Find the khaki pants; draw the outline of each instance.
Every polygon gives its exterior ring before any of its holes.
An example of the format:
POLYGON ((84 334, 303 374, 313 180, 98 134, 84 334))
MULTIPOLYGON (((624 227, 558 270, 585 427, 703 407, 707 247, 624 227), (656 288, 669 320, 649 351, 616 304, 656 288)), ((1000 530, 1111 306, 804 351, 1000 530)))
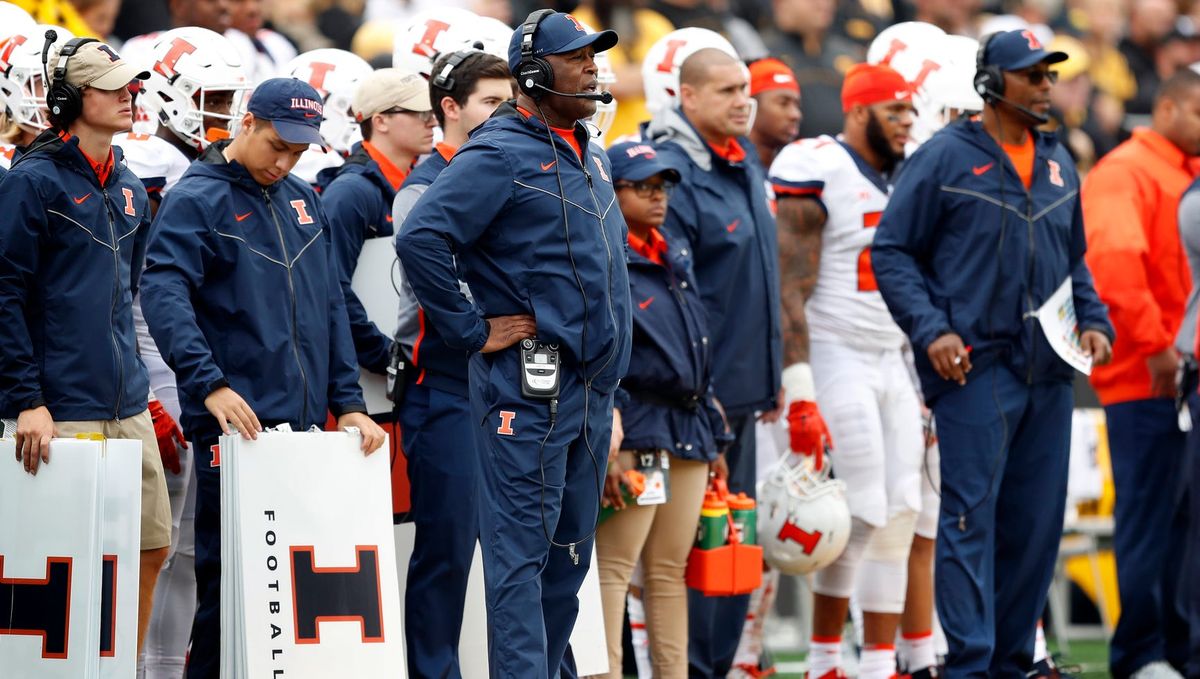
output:
MULTIPOLYGON (((596 546, 611 679, 622 679, 622 622, 630 579, 640 556, 644 574, 643 598, 655 679, 687 678, 688 665, 688 628, 687 595, 684 577, 688 556, 692 547, 708 478, 708 463, 684 460, 671 456, 669 477, 670 501, 664 505, 644 506, 628 505, 602 524, 597 531, 596 546)), ((620 460, 625 469, 634 466, 633 453, 621 451, 620 460)))
POLYGON ((171 514, 164 473, 152 420, 148 409, 135 416, 119 420, 75 421, 54 422, 59 437, 73 437, 78 434, 98 433, 110 439, 141 440, 142 446, 141 551, 169 547, 171 540, 171 514))

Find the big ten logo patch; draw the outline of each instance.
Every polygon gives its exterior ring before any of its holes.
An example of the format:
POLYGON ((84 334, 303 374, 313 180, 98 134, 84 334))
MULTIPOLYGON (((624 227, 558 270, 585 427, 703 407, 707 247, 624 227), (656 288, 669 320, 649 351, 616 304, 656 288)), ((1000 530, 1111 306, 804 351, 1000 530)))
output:
POLYGON ((355 548, 355 564, 351 566, 317 566, 314 546, 292 546, 289 551, 291 565, 295 639, 296 644, 320 644, 320 625, 329 622, 355 622, 359 624, 362 643, 378 643, 384 641, 383 607, 380 580, 378 547, 360 545, 355 548))

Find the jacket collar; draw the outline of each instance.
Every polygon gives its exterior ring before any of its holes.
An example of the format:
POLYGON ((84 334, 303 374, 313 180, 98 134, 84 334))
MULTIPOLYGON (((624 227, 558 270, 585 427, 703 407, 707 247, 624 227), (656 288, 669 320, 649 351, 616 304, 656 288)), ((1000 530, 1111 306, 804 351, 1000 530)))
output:
POLYGON ((106 183, 102 185, 91 165, 79 147, 79 138, 73 135, 65 142, 56 130, 50 129, 38 135, 24 151, 24 155, 18 161, 44 155, 55 163, 69 168, 81 174, 98 188, 104 189, 116 182, 123 162, 123 150, 118 146, 112 145, 113 161, 113 169, 106 183))
MULTIPOLYGON (((507 123, 519 125, 539 138, 544 139, 548 128, 545 122, 535 116, 526 117, 517 109, 515 100, 508 100, 499 106, 488 121, 497 120, 507 123)), ((576 121, 573 132, 580 147, 586 154, 590 141, 590 135, 586 126, 580 121, 576 121)), ((483 127, 481 126, 472 131, 471 138, 483 127)))
POLYGON ((752 143, 746 137, 735 137, 736 142, 746 151, 746 157, 737 162, 728 161, 715 151, 703 138, 681 109, 673 108, 656 115, 644 128, 644 135, 655 143, 672 142, 679 146, 702 171, 709 172, 717 162, 732 167, 739 167, 751 162, 757 162, 751 156, 752 143))

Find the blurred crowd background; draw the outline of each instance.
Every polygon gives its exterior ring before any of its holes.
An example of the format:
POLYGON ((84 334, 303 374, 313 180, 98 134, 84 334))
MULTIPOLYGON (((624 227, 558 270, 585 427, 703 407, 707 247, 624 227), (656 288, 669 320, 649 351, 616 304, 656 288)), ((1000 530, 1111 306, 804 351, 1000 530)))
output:
POLYGON ((545 6, 572 12, 595 29, 614 28, 622 39, 611 55, 618 82, 612 89, 621 107, 609 140, 634 131, 647 117, 642 99, 641 62, 653 42, 675 29, 692 26, 712 29, 726 36, 745 60, 777 55, 793 68, 802 88, 802 137, 841 131, 840 89, 843 75, 852 64, 865 60, 866 47, 881 30, 896 22, 916 20, 934 24, 948 33, 978 37, 993 31, 1029 26, 1050 49, 1065 51, 1071 58, 1059 67, 1061 83, 1054 89, 1055 123, 1083 171, 1127 136, 1135 126, 1147 123, 1156 86, 1177 70, 1200 61, 1200 0, 594 0, 546 2, 539 0, 15 0, 41 22, 61 25, 76 34, 104 37, 117 44, 129 37, 171 28, 171 5, 186 6, 186 13, 227 14, 230 27, 244 33, 266 53, 278 49, 253 38, 264 29, 273 29, 290 41, 296 53, 329 46, 352 51, 378 67, 390 64, 395 29, 418 11, 456 5, 515 26, 532 10, 545 6))

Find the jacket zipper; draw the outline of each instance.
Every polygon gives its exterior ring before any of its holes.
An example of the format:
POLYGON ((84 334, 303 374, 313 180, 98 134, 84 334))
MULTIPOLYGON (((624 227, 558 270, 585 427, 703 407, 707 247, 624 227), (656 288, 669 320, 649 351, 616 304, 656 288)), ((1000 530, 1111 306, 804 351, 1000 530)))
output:
POLYGON ((273 206, 269 192, 266 188, 261 188, 262 193, 278 235, 287 275, 291 307, 291 336, 293 353, 301 375, 303 389, 301 417, 298 423, 303 428, 308 421, 307 410, 309 390, 308 381, 298 349, 297 314, 297 300, 290 257, 286 247, 284 234, 273 206))
POLYGON ((113 419, 119 422, 123 399, 124 383, 124 370, 115 330, 115 320, 119 296, 119 289, 121 277, 120 268, 120 246, 115 232, 114 219, 108 194, 106 189, 102 187, 102 196, 104 200, 111 240, 113 245, 114 271, 114 278, 112 290, 112 301, 110 307, 110 337, 117 374, 115 407, 113 419))
MULTIPOLYGON (((1028 312, 1034 311, 1033 301, 1030 289, 1034 267, 1035 255, 1035 237, 1034 224, 1032 216, 1032 196, 1027 189, 1026 194, 1026 217, 1029 243, 1028 248, 1028 257, 1025 287, 1025 295, 1028 312)), ((1028 386, 1033 384, 1033 373, 1037 349, 1036 336, 1038 329, 1038 323, 1032 323, 1030 329, 1029 357, 1026 381, 1028 386)))
MULTIPOLYGON (((589 193, 598 219, 601 235, 606 247, 607 263, 606 277, 607 281, 606 293, 608 310, 614 330, 618 327, 615 317, 615 312, 612 305, 612 276, 613 258, 610 244, 608 240, 602 213, 593 189, 593 181, 591 175, 586 166, 586 162, 581 157, 580 164, 588 185, 589 193)), ((604 363, 590 376, 585 376, 586 385, 590 390, 593 379, 604 371, 612 363, 618 349, 615 344, 604 363)))

